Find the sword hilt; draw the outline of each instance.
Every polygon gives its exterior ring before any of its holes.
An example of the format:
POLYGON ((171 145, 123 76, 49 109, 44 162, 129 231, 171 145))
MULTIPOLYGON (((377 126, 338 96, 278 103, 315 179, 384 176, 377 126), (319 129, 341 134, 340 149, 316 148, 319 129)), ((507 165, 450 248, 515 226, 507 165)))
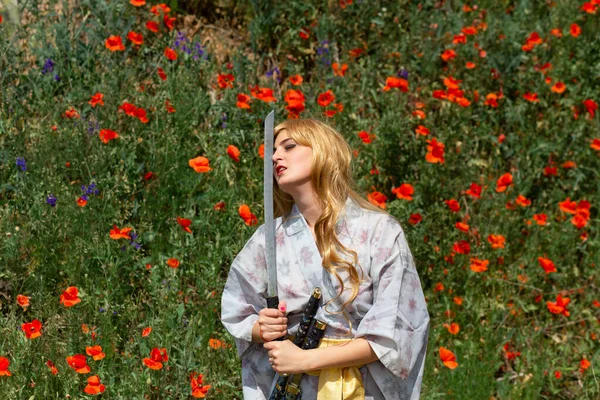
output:
MULTIPOLYGON (((266 298, 267 302, 267 308, 276 309, 278 309, 279 301, 279 300, 278 296, 272 296, 274 297, 270 297, 266 298)), ((285 340, 285 335, 273 340, 277 341, 281 341, 285 340)))

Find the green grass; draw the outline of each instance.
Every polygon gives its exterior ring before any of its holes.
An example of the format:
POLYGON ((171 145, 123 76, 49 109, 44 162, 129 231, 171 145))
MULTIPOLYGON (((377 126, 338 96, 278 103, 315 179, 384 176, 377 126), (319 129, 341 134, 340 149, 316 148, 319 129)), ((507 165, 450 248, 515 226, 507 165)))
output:
POLYGON ((221 292, 231 262, 255 230, 239 217, 237 208, 246 203, 262 222, 262 160, 257 153, 262 140, 262 117, 275 108, 277 123, 288 117, 284 96, 289 89, 302 90, 307 100, 301 117, 317 117, 334 125, 356 151, 353 173, 364 195, 377 190, 387 196, 387 210, 401 221, 418 268, 432 318, 422 395, 423 399, 594 399, 600 397, 599 360, 600 314, 598 213, 600 153, 590 145, 600 138, 599 117, 588 112, 583 100, 600 101, 600 11, 591 15, 579 8, 585 2, 481 1, 475 11, 465 12, 461 2, 357 1, 343 9, 337 2, 222 1, 220 11, 202 12, 200 28, 182 12, 198 6, 168 3, 178 20, 172 32, 147 6, 81 0, 70 2, 27 2, 20 26, 13 25, 4 12, 0 30, 0 355, 9 359, 12 376, 0 376, 0 394, 10 399, 85 397, 86 378, 67 366, 66 356, 85 353, 85 346, 101 345, 107 357, 87 363, 106 387, 105 398, 140 399, 191 398, 190 372, 201 372, 209 389, 207 398, 224 399, 241 398, 240 364, 232 339, 219 322, 221 292), (462 81, 459 86, 471 104, 467 107, 433 97, 449 75, 462 81), (236 107, 238 93, 248 94, 252 85, 273 89, 277 102, 268 104, 252 97, 250 111, 236 107), (592 205, 585 226, 578 228, 558 205, 568 198, 583 207, 586 200, 592 205), (330 88, 344 109, 327 119, 316 97, 330 88), (142 363, 154 347, 166 348, 170 359, 156 372, 142 363), (133 228, 140 248, 108 236, 113 226, 133 228), (551 314, 546 304, 559 294, 570 299, 569 316, 551 314), (59 303, 61 292, 71 285, 78 287, 82 302, 68 309, 59 303), (427 162, 427 139, 444 143, 444 163, 427 162), (43 321, 42 337, 27 340, 19 326, 34 319, 43 321), (147 124, 118 110, 125 101, 147 110, 147 124), (388 77, 403 76, 408 80, 409 91, 382 91, 388 77), (196 174, 187 161, 200 155, 209 158, 212 172, 196 174), (439 347, 454 351, 459 365, 452 371, 440 362, 439 347), (398 199, 392 190, 404 183, 414 186, 413 201, 398 199), (452 44, 453 38, 466 26, 479 27, 465 44, 452 44), (110 35, 121 35, 125 50, 110 52, 104 45, 110 35), (497 179, 510 172, 514 183, 506 192, 496 192, 497 179), (530 52, 521 48, 534 30, 544 41, 530 52), (469 268, 471 257, 489 261, 488 270, 477 274, 469 268), (228 73, 235 75, 234 88, 219 88, 217 76, 228 73), (113 129, 120 137, 104 145, 99 138, 99 129, 113 129), (76 201, 93 181, 98 189, 81 208, 76 201), (490 233, 506 237, 505 248, 493 249, 488 240, 490 233), (558 272, 546 274, 537 260, 540 256, 552 260, 558 272), (129 30, 144 34, 144 44, 136 47, 126 38, 129 30), (470 243, 470 254, 459 254, 452 248, 460 239, 470 243), (241 149, 240 163, 232 160, 225 151, 230 144, 241 149), (349 64, 344 77, 333 75, 332 62, 349 64), (465 193, 474 182, 483 188, 479 200, 465 193), (182 230, 176 218, 191 218, 192 235, 182 230), (31 305, 26 311, 15 302, 18 294, 29 296, 31 305), (370 145, 362 142, 357 133, 364 130, 377 136, 370 145), (440 56, 445 49, 455 49, 457 57, 445 63, 440 56), (96 92, 104 93, 104 106, 87 103, 96 92), (484 103, 490 93, 500 95, 497 108, 484 103), (461 210, 454 214, 444 201, 457 199, 461 210), (177 61, 167 61, 165 47, 177 50, 177 61), (62 115, 72 106, 82 118, 68 119, 62 115), (456 322, 460 333, 452 336, 443 325, 456 322), (159 23, 159 33, 152 33, 144 24, 150 20, 159 23), (210 338, 224 340, 225 348, 211 349, 210 338), (299 73, 305 82, 293 87, 288 78, 299 73), (550 89, 559 80, 568 88, 561 94, 550 89), (536 214, 547 214, 547 226, 532 220, 536 214), (427 137, 414 133, 419 124, 431 130, 427 137), (568 33, 575 22, 583 31, 577 38, 568 33), (508 361, 503 345, 521 354, 508 361), (169 257, 181 260, 177 270, 167 267, 169 257), (537 104, 522 98, 526 92, 538 94, 537 104), (45 362, 54 361, 59 375, 52 375, 45 362), (513 206, 519 194, 532 204, 513 206), (408 223, 412 214, 422 215, 420 224, 408 223), (469 224, 467 233, 455 228, 458 221, 469 224), (51 193, 58 199, 55 208, 45 201, 51 193), (585 358, 592 364, 582 373, 579 362, 585 358), (545 167, 557 167, 556 176, 543 173, 545 167), (43 71, 47 59, 53 60, 53 71, 43 71), (298 31, 309 29, 310 39, 301 39, 298 31), (277 66, 281 79, 266 75, 277 66), (539 69, 547 62, 553 66, 545 75, 539 69), (560 38, 549 33, 554 27, 563 30, 560 38), (19 157, 26 161, 25 172, 16 164, 19 157), (152 334, 142 338, 142 329, 151 326, 152 334), (163 81, 156 71, 162 67, 168 78, 163 81), (460 307, 452 300, 457 295, 464 299, 460 307), (177 110, 168 114, 166 100, 177 110), (177 32, 189 35, 185 44, 177 32), (424 120, 414 113, 422 107, 424 120))

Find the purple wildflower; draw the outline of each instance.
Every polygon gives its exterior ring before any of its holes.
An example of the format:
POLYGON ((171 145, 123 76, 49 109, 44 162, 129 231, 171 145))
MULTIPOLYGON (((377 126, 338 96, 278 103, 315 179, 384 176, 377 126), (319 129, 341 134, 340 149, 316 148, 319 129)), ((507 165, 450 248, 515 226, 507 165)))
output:
POLYGON ((52 72, 55 64, 53 60, 49 59, 46 59, 44 64, 43 67, 42 74, 46 74, 52 72))
POLYGON ((409 74, 407 70, 403 68, 399 71, 398 70, 397 76, 402 78, 404 79, 408 79, 409 74))
POLYGON ((55 207, 57 202, 57 198, 52 194, 49 194, 47 198, 46 199, 47 205, 48 203, 51 207, 55 207))
POLYGON ((20 170, 24 172, 27 168, 25 159, 21 157, 17 157, 16 160, 16 166, 20 168, 20 170))

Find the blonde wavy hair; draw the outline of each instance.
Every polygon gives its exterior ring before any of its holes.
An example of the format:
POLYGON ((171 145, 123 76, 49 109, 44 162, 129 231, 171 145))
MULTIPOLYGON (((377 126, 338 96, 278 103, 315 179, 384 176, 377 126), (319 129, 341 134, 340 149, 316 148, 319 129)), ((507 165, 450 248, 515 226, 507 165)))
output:
MULTIPOLYGON (((326 305, 340 298, 345 290, 344 283, 337 271, 339 269, 347 271, 352 289, 351 296, 342 305, 342 311, 349 323, 352 331, 352 325, 345 310, 346 306, 354 301, 357 295, 362 278, 358 272, 358 257, 356 252, 343 246, 337 236, 335 227, 349 197, 362 208, 387 214, 384 210, 372 204, 357 193, 357 188, 352 176, 352 150, 341 134, 323 122, 313 119, 288 119, 273 129, 275 138, 284 131, 298 144, 312 148, 311 183, 322 213, 314 227, 317 247, 322 255, 322 267, 335 276, 341 287, 340 293, 326 305), (340 252, 351 256, 353 261, 349 262, 340 256, 340 252)), ((280 189, 274 179, 274 214, 276 218, 280 216, 285 217, 290 213, 294 203, 293 197, 280 189)))

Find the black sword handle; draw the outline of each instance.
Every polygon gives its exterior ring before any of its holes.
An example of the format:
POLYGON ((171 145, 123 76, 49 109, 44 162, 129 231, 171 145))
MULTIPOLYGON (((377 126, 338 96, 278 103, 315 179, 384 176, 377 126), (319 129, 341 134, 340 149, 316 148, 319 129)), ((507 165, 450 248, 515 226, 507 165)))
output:
MULTIPOLYGON (((279 300, 278 296, 272 296, 274 297, 270 297, 266 298, 267 302, 267 308, 276 309, 278 309, 279 300)), ((281 341, 285 340, 285 335, 273 340, 277 341, 281 341)))
MULTIPOLYGON (((303 315, 297 332, 293 342, 297 346, 302 348, 305 339, 315 316, 318 310, 320 301, 322 294, 320 287, 315 287, 309 300, 303 315)), ((283 376, 279 375, 276 385, 268 400, 282 400, 286 394, 286 388, 290 380, 290 376, 283 376)))

